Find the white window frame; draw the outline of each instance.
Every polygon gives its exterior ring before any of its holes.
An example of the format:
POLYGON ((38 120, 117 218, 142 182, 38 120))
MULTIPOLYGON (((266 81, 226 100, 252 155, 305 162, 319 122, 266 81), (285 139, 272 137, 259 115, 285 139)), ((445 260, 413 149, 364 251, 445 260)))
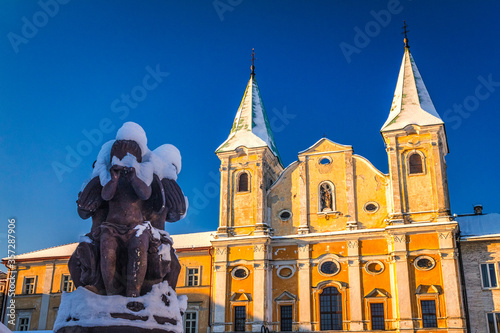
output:
POLYGON ((36 294, 37 280, 37 276, 24 276, 23 283, 22 295, 32 295, 36 294), (33 278, 34 279, 33 286, 33 291, 31 292, 27 292, 27 281, 25 280, 33 278))
POLYGON ((197 267, 191 266, 193 267, 186 267, 186 281, 185 283, 186 287, 194 287, 201 286, 201 266, 195 266, 197 267), (197 273, 193 274, 193 282, 195 282, 194 277, 196 277, 197 281, 193 285, 189 285, 190 270, 193 270, 196 269, 199 271, 197 273))
MULTIPOLYGON (((186 329, 187 315, 190 314, 195 314, 194 325, 194 332, 198 332, 198 327, 199 311, 195 310, 187 310, 184 315, 183 325, 184 331, 185 332, 187 332, 186 329)), ((192 321, 191 319, 190 321, 192 321)))
POLYGON ((479 264, 479 267, 481 282, 482 289, 497 289, 498 287, 498 280, 497 263, 493 262, 485 262, 479 264), (489 281, 490 286, 484 286, 483 279, 482 265, 488 265, 488 283, 489 281), (493 265, 496 281, 496 286, 491 286, 491 276, 489 273, 490 272, 489 265, 493 265))
POLYGON ((64 292, 72 292, 74 288, 74 284, 73 282, 70 274, 62 274, 61 277, 61 291, 64 292), (68 289, 70 290, 65 290, 64 286, 65 282, 68 282, 68 285, 72 286, 68 289), (68 281, 64 281, 64 278, 67 277, 70 279, 68 281))
POLYGON ((30 331, 31 317, 31 312, 26 312, 22 311, 24 312, 20 312, 17 314, 16 331, 30 331), (21 330, 21 319, 26 319, 28 320, 26 329, 21 330))

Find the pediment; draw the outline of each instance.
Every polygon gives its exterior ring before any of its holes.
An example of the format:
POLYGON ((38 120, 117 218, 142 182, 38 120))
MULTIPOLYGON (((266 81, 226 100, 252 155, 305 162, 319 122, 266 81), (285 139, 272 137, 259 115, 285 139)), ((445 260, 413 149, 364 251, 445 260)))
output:
POLYGON ((441 287, 437 285, 419 285, 417 288, 416 293, 419 294, 440 294, 442 291, 441 287))
POLYGON ((341 151, 352 150, 352 146, 346 145, 342 145, 334 142, 326 138, 322 138, 313 145, 307 149, 303 151, 300 152, 299 155, 307 155, 316 153, 327 152, 332 152, 341 151))
POLYGON ((275 300, 276 302, 281 301, 296 301, 297 299, 297 297, 289 292, 285 291, 281 294, 281 295, 275 298, 275 300))
POLYGON ((235 301, 249 302, 253 299, 251 299, 251 294, 247 293, 233 293, 231 297, 230 296, 230 301, 237 302, 235 301))
POLYGON ((389 293, 384 290, 385 289, 376 288, 366 295, 365 294, 365 298, 387 298, 389 297, 389 293))

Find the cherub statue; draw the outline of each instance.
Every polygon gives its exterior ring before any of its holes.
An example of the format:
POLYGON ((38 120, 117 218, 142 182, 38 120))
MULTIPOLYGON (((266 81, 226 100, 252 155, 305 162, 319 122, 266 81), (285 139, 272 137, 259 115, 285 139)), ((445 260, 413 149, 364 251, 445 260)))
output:
POLYGON ((80 243, 70 260, 69 266, 72 277, 76 286, 83 286, 99 294, 122 295, 129 297, 136 297, 150 291, 154 284, 167 280, 170 286, 175 289, 180 267, 171 239, 164 230, 165 221, 176 222, 186 213, 186 201, 181 189, 176 182, 177 174, 180 170, 180 154, 176 148, 170 145, 165 145, 152 152, 147 149, 145 133, 140 126, 134 123, 126 123, 117 133, 117 140, 105 143, 97 158, 91 180, 80 193, 77 201, 79 216, 85 219, 92 217, 92 227, 84 242, 80 243), (174 173, 165 171, 174 168, 174 173))

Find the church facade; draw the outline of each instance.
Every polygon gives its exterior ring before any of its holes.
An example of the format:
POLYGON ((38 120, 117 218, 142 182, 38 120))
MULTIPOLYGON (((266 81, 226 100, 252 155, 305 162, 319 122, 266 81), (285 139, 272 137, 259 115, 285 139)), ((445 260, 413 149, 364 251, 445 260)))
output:
MULTIPOLYGON (((185 332, 214 332, 261 331, 263 326, 272 331, 345 331, 466 332, 465 293, 458 253, 458 224, 451 215, 446 172, 447 139, 444 124, 434 107, 408 47, 405 49, 393 101, 387 120, 381 129, 389 164, 389 174, 380 173, 367 159, 355 154, 352 147, 336 143, 324 138, 299 154, 296 161, 284 168, 277 149, 253 70, 228 138, 215 152, 220 160, 221 186, 219 228, 214 232, 173 236, 182 267, 177 292, 188 296, 188 308, 184 318, 185 332)), ((16 309, 26 319, 22 324, 31 329, 50 329, 57 311, 58 292, 67 287, 53 272, 51 257, 35 252, 19 259, 33 263, 17 276, 16 297, 21 298, 24 309, 16 309), (35 301, 50 306, 44 310, 28 304, 31 291, 41 294, 35 301), (39 285, 26 288, 25 283, 34 276, 39 285)), ((75 244, 58 254, 58 264, 68 259, 75 244)))

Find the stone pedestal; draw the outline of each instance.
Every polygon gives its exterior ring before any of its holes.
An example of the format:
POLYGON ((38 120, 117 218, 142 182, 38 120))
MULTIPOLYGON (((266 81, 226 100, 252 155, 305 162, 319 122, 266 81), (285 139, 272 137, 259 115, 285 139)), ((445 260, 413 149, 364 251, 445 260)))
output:
POLYGON ((178 297, 174 290, 165 281, 152 287, 152 291, 141 297, 108 296, 98 295, 82 287, 71 293, 64 293, 54 327, 54 333, 105 333, 118 332, 171 333, 183 333, 183 327, 182 316, 187 306, 187 296, 178 297))

